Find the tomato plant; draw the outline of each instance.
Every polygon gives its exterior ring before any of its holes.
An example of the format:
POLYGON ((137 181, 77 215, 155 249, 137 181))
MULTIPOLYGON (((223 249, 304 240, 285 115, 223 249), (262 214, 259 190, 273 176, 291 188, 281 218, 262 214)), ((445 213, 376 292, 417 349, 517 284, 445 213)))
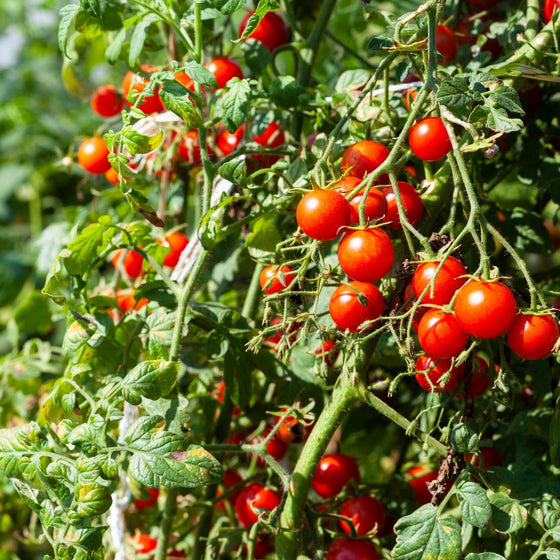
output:
POLYGON ((488 554, 495 560, 554 557, 558 545, 560 442, 558 332, 560 185, 557 76, 558 26, 552 3, 440 0, 379 2, 256 2, 248 9, 239 2, 69 2, 41 3, 40 31, 35 3, 0 3, 0 16, 11 23, 3 33, 0 174, 0 468, 0 547, 8 560, 38 557, 60 560, 146 557, 221 558, 369 558, 473 560, 488 554))

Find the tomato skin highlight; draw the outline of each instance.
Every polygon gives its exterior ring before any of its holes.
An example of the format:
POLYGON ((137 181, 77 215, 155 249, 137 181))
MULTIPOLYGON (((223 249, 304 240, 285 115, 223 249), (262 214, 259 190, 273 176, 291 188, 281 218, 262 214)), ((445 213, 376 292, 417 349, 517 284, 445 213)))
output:
POLYGON ((353 481, 359 484, 360 478, 360 473, 359 468, 355 460, 348 455, 341 453, 332 453, 324 456, 320 459, 311 483, 313 489, 317 494, 323 498, 330 498, 340 494, 345 487, 353 481))
POLYGON ((235 132, 229 133, 226 129, 218 135, 216 139, 216 143, 218 148, 222 153, 225 156, 232 154, 237 148, 243 138, 245 128, 243 124, 235 132))
POLYGON ((270 295, 286 289, 295 280, 296 275, 289 266, 285 265, 280 266, 276 265, 270 265, 263 269, 260 275, 260 285, 264 292, 270 295))
POLYGON ((468 340, 468 334, 464 331, 459 322, 454 314, 436 309, 431 309, 424 314, 420 320, 418 328, 418 336, 420 344, 426 353, 433 358, 451 358, 456 356, 462 352, 465 348, 468 340))
POLYGON ((394 248, 390 238, 382 229, 373 229, 369 230, 355 230, 348 233, 341 239, 338 248, 338 260, 343 271, 352 279, 362 282, 374 282, 382 278, 391 270, 394 260, 394 248))
POLYGON ((418 358, 415 365, 415 369, 418 373, 416 375, 416 380, 423 389, 429 392, 439 393, 444 392, 452 392, 457 388, 460 378, 464 371, 464 363, 457 366, 452 366, 452 361, 449 359, 444 359, 436 360, 428 355, 423 355, 418 358), (448 374, 447 381, 443 382, 442 378, 448 374), (426 373, 422 373, 426 370, 430 370, 426 373))
POLYGON ((507 332, 515 319, 517 306, 513 294, 509 288, 500 282, 487 282, 483 280, 471 280, 463 285, 457 293, 454 306, 455 315, 463 329, 469 334, 478 338, 485 339, 495 338, 507 332))
MULTIPOLYGON (((271 53, 281 46, 287 43, 289 39, 289 29, 283 18, 274 12, 268 12, 261 20, 257 26, 248 38, 257 40, 267 48, 271 53)), ((256 11, 253 10, 246 15, 242 20, 239 27, 239 34, 241 37, 250 18, 256 11)))
POLYGON ((103 174, 111 168, 111 165, 108 159, 109 151, 103 138, 96 136, 87 139, 82 142, 78 150, 77 156, 78 162, 84 170, 92 174, 103 174))
MULTIPOLYGON (((378 500, 371 496, 357 496, 344 501, 339 514, 350 519, 358 536, 363 536, 376 528, 376 533, 380 533, 385 521, 385 510, 383 504, 378 500)), ((349 523, 341 520, 338 524, 344 532, 351 535, 351 528, 349 523)))
MULTIPOLYGON (((397 183, 405 215, 409 223, 413 226, 417 225, 420 221, 424 212, 424 205, 421 197, 417 190, 409 183, 402 181, 398 181, 397 183)), ((391 229, 398 230, 404 229, 400 220, 396 198, 393 186, 382 188, 382 192, 387 202, 387 211, 385 215, 384 220, 391 229)))
POLYGON ((311 238, 323 241, 331 240, 339 236, 343 227, 349 225, 350 221, 350 208, 348 203, 344 197, 339 192, 332 190, 318 189, 306 193, 299 202, 296 209, 296 219, 299 226, 303 232, 311 238))
POLYGON ((90 101, 91 106, 94 112, 100 116, 106 118, 110 118, 119 114, 122 110, 124 106, 124 100, 118 93, 115 86, 111 84, 105 84, 97 87, 90 101))
POLYGON ((442 120, 437 117, 428 117, 421 120, 414 125, 410 131, 408 140, 410 147, 415 155, 420 159, 426 161, 437 161, 446 155, 451 149, 451 142, 448 133, 442 120))
MULTIPOLYGON (((353 281, 346 285, 345 284, 338 286, 331 296, 329 303, 329 313, 334 323, 342 330, 348 330, 355 333, 360 332, 360 327, 365 321, 376 320, 383 314, 384 306, 383 296, 375 284, 353 281), (355 290, 362 293, 365 297, 367 301, 366 305, 361 304, 355 290)), ((373 323, 364 330, 371 330, 376 324, 373 323)))
POLYGON ((243 80, 243 71, 238 63, 231 59, 223 57, 214 57, 207 66, 209 71, 213 74, 216 79, 218 85, 218 89, 224 88, 230 80, 236 77, 243 80))
POLYGON ((367 540, 360 539, 340 538, 331 545, 327 552, 326 560, 379 560, 380 557, 374 544, 367 540))
POLYGON ((552 352, 557 342, 560 335, 560 330, 556 319, 551 315, 522 314, 518 313, 508 331, 507 336, 508 343, 514 353, 526 360, 538 360, 546 357, 552 352))
MULTIPOLYGON (((451 301, 456 291, 466 282, 466 278, 460 278, 468 273, 462 263, 454 257, 450 256, 446 260, 437 274, 433 284, 421 298, 422 303, 428 305, 445 305, 451 301)), ((428 286, 435 274, 437 269, 441 262, 440 260, 426 262, 419 264, 414 273, 412 279, 412 285, 415 296, 419 299, 424 291, 428 286)))
MULTIPOLYGON (((386 146, 379 142, 371 140, 362 140, 348 147, 343 154, 341 162, 341 170, 343 174, 356 177, 363 179, 366 174, 370 173, 376 169, 386 160, 389 155, 390 151, 386 146)), ((387 174, 383 174, 374 182, 386 184, 389 180, 387 174)))

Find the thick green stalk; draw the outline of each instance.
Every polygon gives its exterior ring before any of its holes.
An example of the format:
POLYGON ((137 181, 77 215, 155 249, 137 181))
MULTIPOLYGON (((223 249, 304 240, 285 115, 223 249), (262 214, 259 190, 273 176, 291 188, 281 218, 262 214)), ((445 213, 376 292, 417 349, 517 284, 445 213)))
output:
POLYGON ((366 371, 377 340, 371 339, 360 344, 354 357, 353 364, 349 364, 349 373, 344 372, 340 375, 331 395, 331 399, 319 416, 310 437, 304 446, 294 469, 280 520, 280 531, 275 540, 277 560, 293 560, 297 558, 299 547, 299 534, 304 522, 305 507, 307 498, 311 485, 311 481, 319 461, 338 426, 339 426, 351 407, 359 398, 359 388, 366 371))

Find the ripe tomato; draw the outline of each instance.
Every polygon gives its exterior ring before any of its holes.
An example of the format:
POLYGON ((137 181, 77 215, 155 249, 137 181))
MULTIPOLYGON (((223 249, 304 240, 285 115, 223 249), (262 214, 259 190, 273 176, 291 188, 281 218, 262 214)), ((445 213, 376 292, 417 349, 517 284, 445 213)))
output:
MULTIPOLYGON (((384 303, 382 294, 374 284, 356 281, 352 281, 348 285, 344 284, 339 286, 332 294, 329 303, 329 312, 333 321, 340 329, 352 332, 359 332, 362 324, 367 321, 373 321, 381 317, 384 309, 384 303), (358 293, 367 301, 363 306, 359 299, 358 293)), ((374 322, 364 330, 369 330, 375 326, 374 322)))
POLYGON ((439 24, 436 29, 436 51, 442 55, 444 64, 449 64, 456 56, 458 48, 457 39, 453 30, 447 26, 439 24))
POLYGON ((92 174, 103 174, 112 167, 108 159, 109 151, 103 138, 95 136, 84 140, 79 147, 77 155, 79 164, 84 170, 92 174))
POLYGON ((509 288, 500 282, 488 282, 481 279, 469 281, 462 286, 457 293, 454 306, 455 314, 462 328, 468 333, 478 338, 487 339, 496 337, 505 333, 513 323, 516 313, 516 303, 513 294, 509 288))
POLYGON ((560 335, 557 320, 551 315, 546 315, 524 314, 518 313, 507 333, 508 343, 515 354, 526 360, 536 360, 544 358, 552 352, 560 335))
MULTIPOLYGON (((238 471, 232 469, 228 469, 224 471, 224 476, 219 486, 224 486, 225 490, 229 490, 237 486, 240 486, 243 481, 242 477, 238 471)), ((235 502, 239 494, 240 490, 235 490, 237 491, 230 492, 227 498, 231 504, 235 504, 235 502)), ((222 509, 226 508, 223 500, 220 500, 220 501, 216 503, 216 507, 222 509)), ((217 491, 217 496, 221 496, 223 491, 219 487, 217 491)))
POLYGON ((394 260, 394 248, 390 237, 382 230, 378 228, 365 230, 355 230, 348 233, 341 239, 337 251, 339 263, 343 271, 352 279, 362 282, 374 282, 382 278, 391 270, 394 260))
POLYGON ((366 540, 360 539, 340 538, 331 545, 327 552, 326 560, 379 560, 379 555, 375 546, 372 542, 366 540))
MULTIPOLYGON (((135 96, 140 94, 145 88, 149 81, 134 72, 128 72, 123 79, 122 88, 125 102, 130 106, 134 105, 136 99, 132 99, 132 91, 136 92, 135 96)), ((144 97, 142 101, 137 106, 143 113, 147 115, 165 110, 165 108, 157 92, 156 91, 153 95, 144 97)))
MULTIPOLYGON (((183 160, 192 165, 200 165, 202 161, 199 134, 198 130, 194 129, 187 132, 181 139, 178 145, 177 150, 178 154, 183 160)), ((207 142, 207 150, 209 158, 213 160, 214 154, 207 142)))
POLYGON ((310 432, 310 428, 298 419, 292 416, 288 416, 280 425, 276 434, 278 438, 288 445, 300 443, 306 440, 310 432))
POLYGON ((254 482, 244 487, 240 490, 235 503, 235 509, 239 522, 246 527, 251 525, 258 520, 258 509, 263 509, 271 511, 277 507, 281 503, 281 498, 279 494, 273 490, 266 488, 258 483, 254 482))
POLYGON ((139 277, 142 273, 143 259, 142 255, 133 250, 120 249, 114 252, 112 258, 113 267, 118 268, 121 264, 128 277, 134 279, 139 277), (124 258, 122 256, 124 252, 124 258))
POLYGON ((285 265, 280 266, 278 265, 270 265, 263 269, 260 275, 260 283, 261 287, 265 293, 270 294, 277 293, 285 289, 292 284, 296 277, 296 275, 289 266, 285 265))
POLYGON ((425 390, 437 393, 446 392, 453 392, 456 388, 459 382, 460 377, 464 371, 464 363, 453 367, 451 359, 442 359, 436 360, 428 355, 422 355, 416 360, 415 369, 418 373, 416 375, 416 379, 420 386, 425 390))
POLYGON ((154 506, 158 502, 159 490, 158 488, 153 489, 149 488, 145 488, 145 490, 151 497, 144 499, 136 498, 133 502, 136 509, 141 510, 154 506))
POLYGON ((437 117, 428 117, 421 120, 414 125, 410 131, 408 140, 410 147, 415 155, 422 160, 427 161, 435 161, 445 156, 451 150, 451 142, 448 133, 442 120, 437 117))
MULTIPOLYGON (((385 510, 383 504, 378 500, 371 496, 358 496, 346 500, 341 507, 340 514, 341 515, 350 519, 358 536, 362 536, 375 529, 377 534, 381 529, 385 521, 385 510)), ((349 523, 345 521, 339 521, 339 525, 344 532, 348 534, 352 534, 351 528, 349 523)))
MULTIPOLYGON (((456 396, 462 399, 467 398, 476 399, 485 393, 490 383, 489 364, 482 356, 476 355, 473 360, 472 367, 472 371, 468 388, 463 387, 457 392, 456 396)), ((466 384, 466 372, 461 373, 460 384, 466 384)), ((498 371, 500 367, 496 366, 496 370, 498 371)))
POLYGON ((554 11, 560 11, 560 0, 545 0, 543 8, 543 18, 546 23, 550 22, 554 11))
POLYGON ((117 296, 116 298, 117 302, 117 306, 124 312, 128 312, 132 310, 137 311, 141 310, 148 302, 148 299, 142 298, 137 302, 132 291, 128 291, 118 290, 117 296))
POLYGON ((408 111, 410 111, 410 108, 418 93, 416 88, 412 87, 407 90, 406 91, 404 95, 405 105, 408 111))
POLYGON ((334 341, 326 339, 315 349, 314 353, 319 359, 324 360, 327 366, 331 366, 336 360, 338 356, 339 352, 334 341))
POLYGON ((317 189, 305 194, 299 202, 296 209, 296 219, 299 226, 304 233, 312 238, 324 241, 336 238, 341 232, 341 228, 348 225, 350 221, 350 208, 344 196, 335 190, 317 189))
MULTIPOLYGON (((424 205, 421 197, 415 188, 410 184, 399 180, 397 183, 405 215, 410 224, 414 226, 418 224, 423 215, 424 209, 424 205)), ((382 188, 382 193, 386 199, 387 205, 387 211, 384 220, 390 228, 402 231, 403 227, 400 221, 396 199, 393 186, 382 188)))
POLYGON ((149 535, 142 533, 138 533, 131 537, 131 541, 135 547, 137 553, 141 554, 145 554, 151 552, 155 550, 157 546, 157 540, 149 535))
POLYGON ((208 69, 215 77, 218 85, 218 89, 224 88, 231 79, 235 77, 242 79, 243 77, 243 72, 238 63, 231 59, 222 57, 213 58, 208 65, 208 69))
POLYGON ((90 101, 93 111, 102 117, 109 118, 118 115, 124 107, 124 100, 117 91, 115 86, 111 84, 108 84, 97 87, 90 101))
MULTIPOLYGON (((289 38, 289 29, 282 17, 274 12, 269 12, 268 11, 248 38, 255 39, 265 46, 271 53, 278 48, 288 42, 289 38)), ((239 27, 239 35, 242 35, 250 18, 255 13, 254 9, 246 15, 242 20, 239 27)))
POLYGON ((273 121, 267 127, 262 133, 254 137, 254 141, 260 145, 272 149, 282 146, 285 142, 285 135, 279 124, 273 121))
POLYGON ((465 282, 467 278, 462 278, 467 272, 462 262, 451 256, 446 259, 436 276, 436 271, 441 261, 432 261, 421 263, 416 269, 412 278, 412 285, 415 295, 419 300, 422 295, 421 303, 433 305, 445 305, 450 302, 456 292, 465 282), (435 279, 429 289, 428 287, 435 275, 435 279), (422 296, 423 292, 428 288, 426 293, 422 296))
POLYGON ((339 453, 325 455, 320 459, 315 473, 312 479, 312 487, 317 494, 323 498, 331 498, 341 493, 343 489, 353 482, 360 483, 360 472, 356 461, 351 457, 345 454, 339 453))
POLYGON ((408 475, 413 478, 409 482, 409 483, 413 490, 419 503, 422 505, 430 503, 433 497, 426 484, 436 480, 438 476, 438 470, 431 470, 425 466, 415 466, 408 471, 408 475))
POLYGON ((171 252, 164 257, 163 264, 165 266, 173 268, 177 265, 179 259, 182 252, 189 242, 188 238, 182 232, 174 232, 165 237, 165 242, 157 241, 161 244, 170 248, 171 252))
POLYGON ((112 167, 110 167, 104 174, 106 179, 110 184, 115 185, 119 185, 120 181, 118 171, 117 171, 112 167))
POLYGON ((468 457, 468 461, 472 464, 477 467, 482 467, 486 469, 496 466, 502 466, 503 460, 501 456, 496 449, 492 446, 493 447, 481 447, 477 455, 470 454, 468 457))
MULTIPOLYGON (((371 188, 366 198, 364 212, 366 223, 374 222, 384 217, 387 211, 387 202, 381 191, 375 188, 371 188)), ((354 190, 361 182, 360 178, 348 175, 334 185, 334 189, 345 196, 354 190)), ((364 190, 358 193, 349 201, 350 209, 350 224, 359 224, 359 206, 362 202, 364 190)))
POLYGON ((224 156, 232 154, 237 148, 243 138, 245 128, 242 124, 233 134, 225 130, 219 133, 216 139, 217 146, 224 156))
MULTIPOLYGON (((347 148, 343 154, 341 162, 341 170, 343 174, 357 177, 363 179, 366 173, 370 173, 379 167, 387 158, 390 152, 388 148, 379 142, 371 140, 364 140, 355 143, 347 148)), ((375 182, 379 184, 389 182, 387 174, 382 174, 375 182)))
POLYGON ((419 323, 418 330, 418 336, 420 344, 426 353, 433 358, 451 358, 456 356, 462 352, 465 348, 468 340, 468 335, 463 329, 454 314, 437 309, 431 309, 424 314, 419 323))

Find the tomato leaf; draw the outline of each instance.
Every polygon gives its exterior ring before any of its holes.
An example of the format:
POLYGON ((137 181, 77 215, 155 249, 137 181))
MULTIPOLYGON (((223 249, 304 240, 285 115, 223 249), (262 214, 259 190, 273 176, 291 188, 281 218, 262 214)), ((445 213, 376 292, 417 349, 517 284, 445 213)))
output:
POLYGON ((465 424, 460 424, 452 430, 450 441, 454 449, 462 453, 474 453, 479 450, 478 440, 479 440, 478 436, 474 430, 465 424))
POLYGON ((132 454, 129 464, 129 473, 138 482, 149 488, 156 488, 161 486, 193 488, 219 482, 223 475, 222 467, 214 457, 200 446, 189 443, 184 436, 164 431, 165 423, 161 416, 151 416, 138 419, 130 428, 126 434, 125 439, 128 449, 132 454))
POLYGON ((492 509, 492 522, 494 527, 497 532, 507 534, 516 532, 527 525, 527 521, 528 513, 526 508, 519 502, 511 498, 504 493, 499 492, 489 494, 489 499, 492 509))
POLYGON ((45 335, 53 328, 54 324, 49 304, 49 300, 42 294, 38 291, 32 291, 27 296, 16 308, 14 314, 14 318, 20 332, 28 334, 38 334, 45 335))
POLYGON ((129 153, 133 156, 137 154, 146 154, 153 151, 159 147, 163 139, 163 132, 161 129, 157 129, 153 135, 146 135, 141 133, 129 126, 126 126, 121 130, 125 145, 129 153))
POLYGON ((489 522, 492 516, 492 512, 488 498, 484 489, 474 482, 466 482, 457 488, 455 492, 460 498, 460 509, 463 519, 475 527, 485 527, 489 522))
POLYGON ((180 366, 179 362, 171 362, 163 360, 151 360, 142 362, 127 373, 122 382, 122 385, 125 390, 132 390, 151 400, 156 400, 170 393, 176 383, 180 366))
POLYGON ((75 16, 80 9, 80 6, 76 4, 69 4, 61 8, 59 14, 60 14, 60 18, 58 30, 58 43, 60 51, 67 57, 70 58, 67 52, 68 36, 75 16))
POLYGON ((276 223, 276 216, 271 213, 266 213, 256 218, 251 224, 251 231, 246 240, 246 246, 250 248, 268 252, 274 252, 278 243, 283 239, 276 223))
POLYGON ((186 127, 190 129, 197 128, 203 124, 203 122, 192 102, 189 95, 189 91, 177 82, 170 81, 165 83, 159 94, 164 106, 182 119, 186 127))
POLYGON ((171 345, 175 320, 175 313, 165 313, 161 308, 147 318, 148 337, 148 350, 153 358, 166 358, 168 355, 168 350, 171 345))
POLYGON ((245 4, 245 0, 213 0, 213 3, 220 11, 223 15, 227 15, 232 13, 236 11, 245 4))
POLYGON ((109 63, 113 64, 117 62, 118 60, 127 36, 127 29, 123 26, 114 36, 112 41, 107 47, 105 51, 105 55, 109 63))
POLYGON ((296 107, 299 103, 299 96, 304 92, 304 88, 299 85, 293 76, 276 76, 269 85, 269 94, 272 100, 280 107, 287 108, 296 107))
POLYGON ((137 61, 141 54, 145 43, 149 27, 154 23, 161 19, 154 13, 149 13, 134 27, 130 41, 128 61, 129 66, 133 68, 137 65, 137 61))
MULTIPOLYGON (((67 247, 71 254, 64 259, 64 265, 69 274, 75 276, 83 276, 87 271, 91 270, 98 257, 109 245, 112 233, 108 223, 107 219, 103 218, 99 222, 88 225, 67 247)), ((102 263, 97 262, 98 266, 102 263)))
POLYGON ((270 62, 270 54, 269 49, 260 42, 254 39, 248 39, 241 44, 241 49, 244 55, 244 60, 252 74, 256 76, 263 74, 263 73, 270 62))
POLYGON ((223 178, 240 187, 246 186, 246 178, 245 157, 240 157, 225 163, 219 167, 219 173, 223 178))
POLYGON ((444 558, 448 560, 459 560, 461 556, 461 531, 459 523, 456 519, 450 516, 440 517, 436 508, 430 504, 426 504, 411 514, 401 518, 394 527, 397 535, 397 541, 392 553, 395 559, 410 560, 434 560, 444 558))
POLYGON ((184 69, 185 73, 192 79, 196 82, 209 87, 216 89, 218 86, 215 76, 206 68, 197 62, 195 61, 190 61, 185 64, 184 69))
POLYGON ((502 556, 492 552, 485 552, 483 553, 471 553, 466 556, 464 560, 507 560, 502 556))
POLYGON ((241 80, 237 78, 232 78, 228 83, 228 89, 222 98, 223 121, 228 131, 234 133, 243 122, 249 106, 250 88, 249 81, 245 79, 241 80))

